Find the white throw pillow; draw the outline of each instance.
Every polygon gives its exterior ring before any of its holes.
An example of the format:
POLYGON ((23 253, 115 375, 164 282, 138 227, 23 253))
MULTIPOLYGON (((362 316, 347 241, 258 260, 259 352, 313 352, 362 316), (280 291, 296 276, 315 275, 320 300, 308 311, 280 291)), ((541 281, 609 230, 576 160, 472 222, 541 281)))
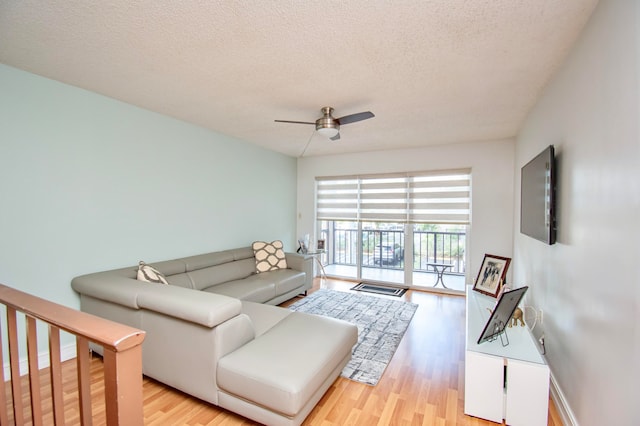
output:
POLYGON ((283 243, 279 239, 270 243, 259 241, 254 242, 252 246, 254 253, 256 265, 256 272, 258 273, 287 268, 286 257, 283 248, 283 243))
POLYGON ((151 266, 140 260, 137 275, 137 279, 141 281, 165 284, 169 285, 164 275, 160 272, 151 266))

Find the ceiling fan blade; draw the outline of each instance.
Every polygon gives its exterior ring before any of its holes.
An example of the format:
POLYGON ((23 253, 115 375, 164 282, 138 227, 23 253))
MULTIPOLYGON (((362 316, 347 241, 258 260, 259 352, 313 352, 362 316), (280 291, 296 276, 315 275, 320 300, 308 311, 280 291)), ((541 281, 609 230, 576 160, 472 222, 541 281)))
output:
POLYGON ((372 112, 368 111, 364 112, 362 112, 354 114, 349 115, 339 118, 336 119, 339 123, 341 125, 352 123, 364 120, 375 117, 375 116, 372 112))
POLYGON ((330 138, 329 139, 333 141, 339 140, 340 138, 340 133, 337 133, 336 135, 330 138))
POLYGON ((315 122, 306 122, 298 121, 280 120, 273 120, 276 122, 286 123, 301 124, 310 124, 315 125, 315 122))

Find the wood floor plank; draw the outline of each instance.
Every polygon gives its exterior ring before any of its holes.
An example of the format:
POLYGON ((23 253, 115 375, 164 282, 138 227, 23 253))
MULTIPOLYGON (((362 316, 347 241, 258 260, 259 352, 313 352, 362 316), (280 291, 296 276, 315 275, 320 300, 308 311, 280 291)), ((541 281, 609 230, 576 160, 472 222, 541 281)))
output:
MULTIPOLYGON (((474 426, 488 426, 494 423, 464 415, 464 357, 465 301, 463 297, 415 291, 410 290, 399 299, 419 304, 418 309, 386 371, 376 386, 370 386, 339 377, 322 398, 303 424, 316 426, 346 425, 361 426, 380 425, 451 426, 455 425, 474 426)), ((144 425, 233 426, 256 425, 257 423, 189 396, 146 377, 143 382, 144 425)), ((65 420, 67 425, 79 425, 78 395, 75 362, 66 361, 63 365, 62 377, 65 406, 65 420)), ((104 401, 104 380, 101 357, 93 357, 90 364, 93 425, 100 426, 106 424, 104 401)), ((320 288, 327 288, 348 291, 354 283, 337 280, 316 279, 312 292, 320 288)), ((562 426, 556 407, 550 401, 548 426, 562 426)), ((51 392, 45 388, 49 385, 48 371, 42 370, 43 400, 51 405, 51 392)), ((45 406, 43 410, 46 419, 52 419, 52 408, 45 406)), ((11 395, 11 384, 6 382, 7 395, 11 395)), ((287 306, 298 299, 294 299, 283 304, 287 306)), ((22 387, 27 393, 27 385, 23 382, 22 387)))

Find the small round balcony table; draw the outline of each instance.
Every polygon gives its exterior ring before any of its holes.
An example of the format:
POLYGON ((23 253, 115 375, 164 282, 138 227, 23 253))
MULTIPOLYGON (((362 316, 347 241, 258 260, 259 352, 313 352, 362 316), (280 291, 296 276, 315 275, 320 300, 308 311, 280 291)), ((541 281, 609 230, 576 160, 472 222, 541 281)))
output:
POLYGON ((432 267, 437 274, 437 278, 436 283, 432 287, 436 287, 440 282, 444 288, 447 289, 449 288, 444 284, 443 277, 444 272, 449 268, 452 268, 453 264, 443 263, 427 263, 427 267, 432 267))

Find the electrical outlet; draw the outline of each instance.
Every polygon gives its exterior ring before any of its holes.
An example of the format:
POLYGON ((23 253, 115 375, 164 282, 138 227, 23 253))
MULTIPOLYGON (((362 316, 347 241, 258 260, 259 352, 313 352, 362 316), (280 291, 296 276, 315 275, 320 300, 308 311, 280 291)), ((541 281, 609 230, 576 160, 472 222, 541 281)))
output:
POLYGON ((543 322, 543 311, 541 308, 539 311, 538 320, 539 318, 539 322, 542 326, 543 322))

